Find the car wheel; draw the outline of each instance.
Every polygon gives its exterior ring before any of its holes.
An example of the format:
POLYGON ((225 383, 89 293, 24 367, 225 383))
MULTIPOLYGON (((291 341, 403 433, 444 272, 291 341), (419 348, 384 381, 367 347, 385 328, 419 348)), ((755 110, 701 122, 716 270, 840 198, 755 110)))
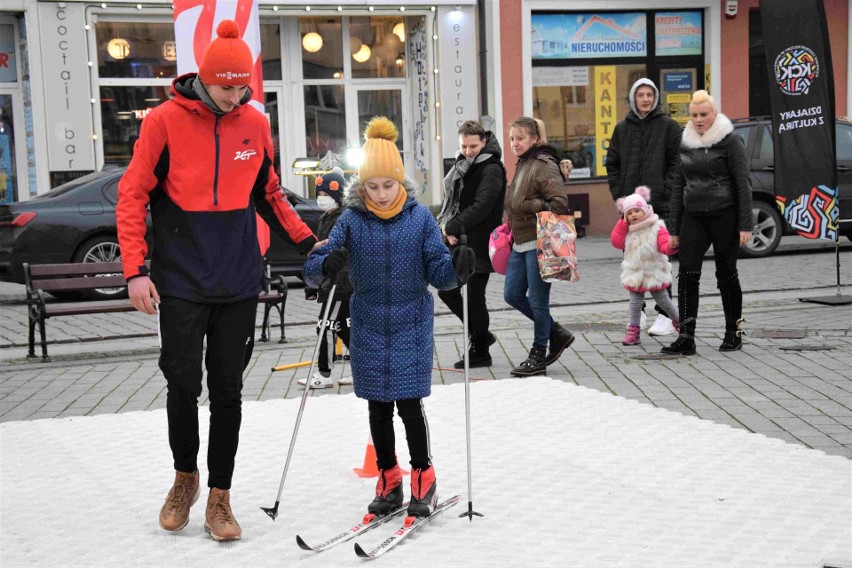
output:
MULTIPOLYGON (((113 236, 103 236, 90 239, 84 242, 78 250, 74 257, 73 261, 82 263, 101 262, 116 262, 121 260, 121 256, 117 238, 113 236)), ((86 298, 97 300, 103 300, 127 298, 127 291, 126 287, 99 288, 82 292, 86 298)))
POLYGON ((784 231, 785 223, 776 207, 770 204, 760 201, 753 201, 753 238, 743 249, 743 256, 753 258, 764 257, 771 254, 777 249, 784 231))

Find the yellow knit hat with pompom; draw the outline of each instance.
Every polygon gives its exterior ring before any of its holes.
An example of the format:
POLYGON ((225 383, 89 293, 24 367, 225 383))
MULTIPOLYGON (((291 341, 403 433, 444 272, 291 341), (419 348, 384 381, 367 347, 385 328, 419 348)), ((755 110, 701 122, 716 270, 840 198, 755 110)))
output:
POLYGON ((387 117, 374 117, 368 124, 365 130, 366 141, 363 147, 363 156, 359 171, 359 177, 362 182, 372 178, 383 177, 390 178, 402 183, 405 177, 404 169, 400 153, 395 143, 398 137, 396 126, 387 117))

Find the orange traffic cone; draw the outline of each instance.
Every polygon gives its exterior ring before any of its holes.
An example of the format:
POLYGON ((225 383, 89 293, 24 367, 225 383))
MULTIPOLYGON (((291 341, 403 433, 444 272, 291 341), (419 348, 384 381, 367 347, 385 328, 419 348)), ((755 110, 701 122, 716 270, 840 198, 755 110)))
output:
MULTIPOLYGON (((353 471, 360 477, 367 478, 374 477, 378 477, 377 456, 372 438, 370 435, 366 449, 363 466, 362 468, 353 468, 353 471)), ((408 475, 408 471, 401 468, 402 475, 408 475)))

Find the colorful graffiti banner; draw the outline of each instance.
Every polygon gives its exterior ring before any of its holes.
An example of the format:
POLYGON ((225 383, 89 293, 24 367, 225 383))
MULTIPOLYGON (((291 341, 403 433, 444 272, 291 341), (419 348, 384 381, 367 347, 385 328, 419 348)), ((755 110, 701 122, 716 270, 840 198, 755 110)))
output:
POLYGON ((776 202, 788 223, 805 237, 837 240, 839 215, 835 130, 833 73, 825 12, 822 0, 775 0, 760 4, 767 65, 769 72, 769 88, 773 130, 776 202))

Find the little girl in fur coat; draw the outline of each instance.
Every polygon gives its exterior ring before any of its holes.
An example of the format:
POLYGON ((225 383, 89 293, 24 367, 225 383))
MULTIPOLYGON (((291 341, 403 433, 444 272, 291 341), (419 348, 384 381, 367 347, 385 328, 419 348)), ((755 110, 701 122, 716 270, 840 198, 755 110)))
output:
POLYGON ((646 186, 638 186, 634 194, 616 200, 616 206, 622 216, 616 224, 611 234, 611 242, 614 247, 624 251, 624 259, 622 263, 621 283, 630 292, 629 323, 626 334, 622 341, 623 345, 640 345, 640 317, 646 291, 650 292, 653 298, 671 319, 675 329, 679 330, 679 313, 666 291, 672 284, 671 265, 666 255, 676 254, 669 244, 669 233, 665 226, 647 202, 652 191, 646 186))

